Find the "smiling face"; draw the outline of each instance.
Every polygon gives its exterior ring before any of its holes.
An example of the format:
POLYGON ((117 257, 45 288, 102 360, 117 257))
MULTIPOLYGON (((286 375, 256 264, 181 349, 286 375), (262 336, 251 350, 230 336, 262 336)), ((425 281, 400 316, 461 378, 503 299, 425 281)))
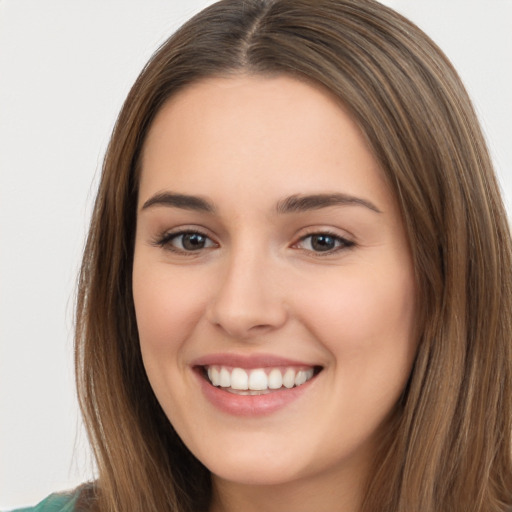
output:
POLYGON ((143 360, 152 387, 167 416, 189 449, 213 472, 215 482, 246 484, 283 484, 362 477, 375 454, 376 439, 403 390, 411 370, 416 348, 414 333, 415 287, 410 253, 395 200, 354 122, 327 92, 288 77, 242 77, 208 79, 184 89, 165 104, 152 125, 143 151, 133 274, 133 292, 143 360))

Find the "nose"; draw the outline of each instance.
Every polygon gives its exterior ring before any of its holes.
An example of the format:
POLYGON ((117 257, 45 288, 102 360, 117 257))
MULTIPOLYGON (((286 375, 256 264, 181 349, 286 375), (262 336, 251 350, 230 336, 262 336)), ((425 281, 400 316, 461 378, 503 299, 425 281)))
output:
POLYGON ((208 306, 207 315, 208 320, 218 328, 222 330, 231 338, 245 340, 276 330, 284 325, 288 316, 285 294, 278 275, 279 271, 268 259, 257 254, 249 254, 245 253, 232 256, 229 261, 225 261, 223 271, 219 273, 216 289, 212 292, 212 298, 208 306))

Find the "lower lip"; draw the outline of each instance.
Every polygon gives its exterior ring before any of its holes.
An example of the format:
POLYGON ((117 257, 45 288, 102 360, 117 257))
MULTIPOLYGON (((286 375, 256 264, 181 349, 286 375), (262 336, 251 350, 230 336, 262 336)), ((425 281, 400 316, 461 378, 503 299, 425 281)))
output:
POLYGON ((258 416, 271 414, 285 407, 296 400, 308 390, 316 377, 301 385, 293 388, 280 390, 260 395, 242 395, 234 394, 212 385, 199 372, 195 372, 198 378, 203 392, 206 398, 216 407, 222 411, 237 416, 258 416))

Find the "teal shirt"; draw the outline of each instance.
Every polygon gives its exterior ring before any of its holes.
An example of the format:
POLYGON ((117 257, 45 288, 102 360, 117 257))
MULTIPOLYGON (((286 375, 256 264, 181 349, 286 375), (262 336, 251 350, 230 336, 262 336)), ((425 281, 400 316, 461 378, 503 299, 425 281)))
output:
POLYGON ((13 512, 73 512, 77 496, 76 494, 52 494, 34 507, 19 509, 13 512))

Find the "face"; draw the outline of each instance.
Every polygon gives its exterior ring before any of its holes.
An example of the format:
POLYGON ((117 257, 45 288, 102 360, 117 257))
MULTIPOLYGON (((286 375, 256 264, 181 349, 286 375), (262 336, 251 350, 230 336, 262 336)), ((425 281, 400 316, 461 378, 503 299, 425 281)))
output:
POLYGON ((133 292, 143 360, 152 387, 167 416, 187 446, 220 481, 260 485, 329 478, 363 470, 374 457, 377 440, 401 394, 410 373, 416 346, 414 332, 415 290, 411 258, 397 206, 379 168, 356 125, 333 97, 323 90, 288 77, 242 77, 208 79, 184 89, 165 104, 152 125, 143 150, 133 274, 133 292))

